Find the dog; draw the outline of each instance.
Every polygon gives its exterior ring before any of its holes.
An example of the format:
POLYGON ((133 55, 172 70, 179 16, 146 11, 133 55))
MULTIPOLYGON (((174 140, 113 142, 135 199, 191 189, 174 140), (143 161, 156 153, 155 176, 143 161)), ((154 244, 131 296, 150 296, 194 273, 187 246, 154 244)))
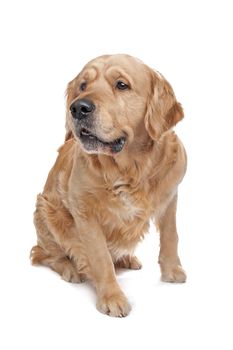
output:
POLYGON ((58 156, 54 166, 50 171, 43 191, 37 198, 34 220, 37 233, 37 245, 31 249, 31 264, 48 266, 61 275, 64 280, 78 283, 89 279, 95 287, 97 295, 97 309, 102 313, 121 318, 129 314, 131 306, 116 280, 115 267, 134 269, 141 269, 141 263, 134 254, 137 245, 148 231, 150 219, 154 221, 160 234, 160 247, 159 260, 162 281, 171 282, 186 282, 186 274, 182 267, 177 251, 178 239, 176 227, 177 188, 186 173, 187 156, 184 147, 172 129, 184 116, 181 104, 177 101, 171 86, 161 74, 153 70, 139 60, 128 55, 104 55, 89 62, 78 75, 68 84, 67 93, 66 132, 65 141, 58 151, 58 156))

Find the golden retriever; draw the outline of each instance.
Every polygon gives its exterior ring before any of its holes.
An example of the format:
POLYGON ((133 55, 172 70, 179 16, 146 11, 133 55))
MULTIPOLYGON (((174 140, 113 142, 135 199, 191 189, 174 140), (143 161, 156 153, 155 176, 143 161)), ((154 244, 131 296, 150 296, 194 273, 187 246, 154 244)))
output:
POLYGON ((186 155, 184 147, 172 129, 183 117, 182 107, 177 101, 170 85, 160 73, 154 71, 139 60, 127 55, 106 55, 97 58, 88 63, 77 77, 68 84, 67 97, 66 140, 61 147, 55 164, 49 173, 43 192, 38 195, 34 217, 38 241, 31 251, 32 264, 40 264, 48 266, 61 275, 64 280, 71 282, 81 282, 88 278, 96 288, 98 310, 108 315, 121 317, 127 315, 131 308, 129 302, 117 283, 115 272, 115 266, 133 269, 141 269, 141 264, 134 254, 135 249, 148 230, 150 218, 154 220, 160 233, 160 247, 159 260, 162 280, 168 282, 184 282, 187 276, 181 266, 177 251, 178 237, 176 227, 177 190, 186 170, 186 155))

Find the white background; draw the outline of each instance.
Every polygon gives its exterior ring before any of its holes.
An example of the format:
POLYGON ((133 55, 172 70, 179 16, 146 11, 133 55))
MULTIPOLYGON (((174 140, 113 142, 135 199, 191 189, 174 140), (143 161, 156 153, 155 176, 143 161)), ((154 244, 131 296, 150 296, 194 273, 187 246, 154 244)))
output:
POLYGON ((233 72, 232 35, 233 31, 231 1, 125 1, 84 1, 1 1, 0 10, 0 116, 1 204, 0 261, 1 265, 0 312, 0 348, 5 350, 12 349, 123 349, 129 348, 146 349, 233 349, 232 332, 232 242, 233 229, 232 220, 232 164, 233 72), (48 269, 32 267, 28 259, 30 249, 37 241, 32 219, 36 194, 42 190, 48 172, 56 157, 56 150, 64 138, 65 103, 64 92, 67 84, 80 70, 88 60, 105 53, 126 53, 136 56, 159 71, 169 80, 185 110, 185 118, 176 129, 186 147, 189 159, 188 172, 180 188, 178 208, 178 227, 180 239, 180 256, 188 275, 187 284, 175 285, 161 283, 157 257, 159 249, 158 235, 153 228, 139 249, 138 254, 143 264, 142 271, 126 271, 119 274, 118 279, 133 307, 131 314, 125 319, 116 319, 105 316, 95 310, 95 292, 89 284, 73 285, 62 281, 59 276, 48 269))

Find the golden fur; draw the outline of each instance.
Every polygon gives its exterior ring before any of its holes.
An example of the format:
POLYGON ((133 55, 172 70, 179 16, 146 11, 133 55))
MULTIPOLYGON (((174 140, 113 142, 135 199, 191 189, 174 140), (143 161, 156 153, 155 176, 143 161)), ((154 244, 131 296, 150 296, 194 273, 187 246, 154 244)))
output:
POLYGON ((149 228, 149 219, 154 220, 160 233, 160 251, 159 260, 163 282, 184 282, 186 278, 177 253, 178 236, 176 230, 176 217, 177 189, 186 171, 186 154, 182 144, 172 129, 175 124, 183 118, 182 107, 177 101, 171 87, 161 74, 154 71, 135 58, 127 55, 100 56, 88 63, 77 77, 67 85, 67 102, 66 141, 60 149, 56 162, 50 172, 42 194, 38 195, 34 220, 37 232, 38 242, 31 252, 32 263, 46 265, 57 272, 67 281, 80 282, 88 278, 94 284, 97 294, 97 307, 101 312, 114 316, 125 316, 130 312, 130 306, 116 279, 114 267, 119 266, 138 270, 142 266, 134 255, 134 250, 149 228), (86 149, 80 140, 69 108, 73 102, 87 97, 97 105, 92 117, 93 129, 97 137, 106 142, 111 142, 124 135, 127 142, 119 153, 113 153, 110 146, 97 147, 91 150, 86 149), (123 91, 116 89, 116 82, 120 80, 127 84, 130 88, 123 91), (80 86, 84 81, 86 86, 80 86))

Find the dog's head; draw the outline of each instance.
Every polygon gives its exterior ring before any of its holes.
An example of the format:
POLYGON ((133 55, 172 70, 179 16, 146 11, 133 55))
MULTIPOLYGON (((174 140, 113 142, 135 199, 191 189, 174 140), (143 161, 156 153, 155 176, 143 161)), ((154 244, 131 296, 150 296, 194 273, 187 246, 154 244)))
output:
POLYGON ((72 135, 80 141, 83 148, 87 153, 101 153, 111 155, 115 155, 127 148, 139 149, 154 141, 158 141, 163 133, 172 127, 183 118, 183 111, 181 105, 177 102, 173 91, 169 83, 164 79, 162 75, 154 71, 145 65, 139 60, 127 55, 107 55, 96 58, 87 64, 77 77, 68 84, 67 93, 67 139, 72 135))

